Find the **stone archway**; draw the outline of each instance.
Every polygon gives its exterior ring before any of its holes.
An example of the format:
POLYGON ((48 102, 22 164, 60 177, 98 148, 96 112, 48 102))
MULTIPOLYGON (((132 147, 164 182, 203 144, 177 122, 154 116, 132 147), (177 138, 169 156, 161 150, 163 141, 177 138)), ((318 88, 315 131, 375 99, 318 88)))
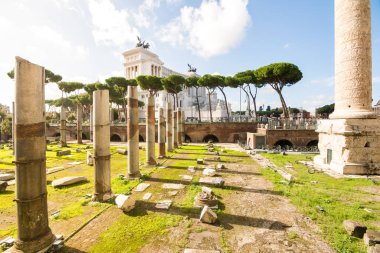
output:
POLYGON ((121 137, 117 134, 113 134, 110 138, 110 141, 115 142, 121 142, 122 141, 121 137))
POLYGON ((281 148, 289 147, 293 147, 293 143, 286 139, 280 139, 282 140, 278 140, 274 145, 275 147, 280 146, 281 146, 281 148))
POLYGON ((185 134, 185 142, 188 143, 192 142, 192 141, 191 137, 185 134))
POLYGON ((317 147, 318 145, 318 140, 313 140, 307 143, 307 147, 317 147))
POLYGON ((141 135, 139 135, 139 142, 145 142, 144 137, 141 135))
POLYGON ((219 142, 219 141, 218 137, 212 134, 210 134, 206 135, 203 139, 203 142, 207 142, 211 141, 215 143, 218 142, 219 142))

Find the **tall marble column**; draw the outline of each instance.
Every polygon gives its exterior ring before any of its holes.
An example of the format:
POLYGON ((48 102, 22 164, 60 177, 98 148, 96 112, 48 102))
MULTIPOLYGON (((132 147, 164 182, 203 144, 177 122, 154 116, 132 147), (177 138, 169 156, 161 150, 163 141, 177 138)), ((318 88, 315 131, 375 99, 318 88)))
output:
POLYGON ((160 157, 164 157, 166 156, 165 145, 165 124, 166 124, 164 116, 164 112, 163 108, 159 108, 159 118, 158 125, 159 129, 158 133, 159 151, 159 155, 160 157))
POLYGON ((318 124, 319 141, 318 146, 321 154, 314 158, 315 165, 324 168, 328 168, 340 174, 380 174, 380 156, 378 151, 380 147, 380 121, 371 107, 372 89, 371 20, 370 0, 335 0, 335 110, 328 120, 323 120, 318 124))
POLYGON ((155 157, 155 96, 153 95, 149 95, 147 99, 146 116, 146 163, 149 165, 154 165, 156 164, 155 157))
POLYGON ((182 144, 182 131, 181 127, 182 117, 182 113, 181 108, 178 108, 177 111, 177 141, 179 146, 183 145, 182 144))
POLYGON ((94 157, 95 179, 95 190, 93 200, 102 202, 108 200, 112 197, 111 184, 110 159, 110 128, 109 113, 108 109, 109 105, 109 90, 98 90, 93 92, 93 104, 94 126, 94 157))
POLYGON ((177 117, 177 111, 173 110, 173 148, 178 148, 178 134, 177 117))
POLYGON ((90 109, 89 121, 90 140, 91 141, 93 141, 93 108, 91 104, 90 109))
POLYGON ((136 86, 128 86, 128 113, 127 124, 128 146, 128 178, 139 178, 141 175, 139 169, 139 130, 138 107, 138 94, 136 86))
POLYGON ((60 120, 60 143, 61 147, 67 147, 66 129, 66 110, 65 106, 62 105, 61 107, 60 120))
POLYGON ((16 82, 15 97, 16 108, 15 113, 15 153, 16 175, 16 196, 15 200, 17 205, 17 238, 13 247, 9 252, 37 252, 46 250, 51 246, 55 239, 49 227, 47 200, 46 177, 46 145, 45 122, 44 69, 43 67, 33 64, 19 57, 16 57, 15 78, 16 82))
POLYGON ((372 108, 372 58, 371 35, 371 17, 370 0, 335 0, 335 108, 334 112, 330 117, 331 119, 362 118, 376 118, 376 114, 372 108))
POLYGON ((77 144, 82 144, 82 126, 83 116, 82 105, 78 103, 77 106, 77 144))
POLYGON ((172 104, 171 102, 167 102, 166 117, 166 136, 167 152, 172 152, 173 150, 173 146, 172 123, 173 117, 172 119, 173 111, 172 104))
POLYGON ((15 102, 12 102, 12 143, 13 149, 12 153, 14 156, 15 152, 15 102))

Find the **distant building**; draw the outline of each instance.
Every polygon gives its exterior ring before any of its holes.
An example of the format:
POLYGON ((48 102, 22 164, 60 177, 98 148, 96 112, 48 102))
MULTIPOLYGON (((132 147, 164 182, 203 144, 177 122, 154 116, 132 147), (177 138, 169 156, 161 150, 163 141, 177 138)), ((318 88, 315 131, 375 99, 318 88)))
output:
MULTIPOLYGON (((162 77, 166 77, 172 74, 177 74, 186 78, 193 75, 199 76, 194 72, 180 73, 166 67, 156 54, 147 49, 141 47, 137 47, 126 51, 123 54, 125 62, 124 61, 125 78, 130 79, 135 78, 140 75, 150 75, 162 77)), ((198 120, 198 113, 196 97, 196 88, 184 88, 182 92, 179 93, 178 98, 178 106, 181 107, 184 112, 186 119, 191 120, 198 120)), ((224 100, 218 99, 216 91, 211 94, 211 105, 213 118, 216 122, 219 119, 226 118, 227 114, 224 100)), ((203 86, 198 89, 198 98, 200 106, 202 122, 209 120, 208 96, 207 91, 203 86)), ((169 99, 173 101, 172 96, 165 91, 161 91, 156 94, 155 106, 156 110, 156 118, 158 109, 161 107, 165 109, 167 100, 169 99)), ((138 99, 146 103, 146 100, 149 93, 138 88, 138 99)), ((139 118, 145 118, 145 108, 140 108, 139 113, 139 118)), ((228 104, 230 111, 232 105, 228 104)))
POLYGON ((380 116, 380 100, 373 106, 375 107, 373 107, 375 112, 380 116))

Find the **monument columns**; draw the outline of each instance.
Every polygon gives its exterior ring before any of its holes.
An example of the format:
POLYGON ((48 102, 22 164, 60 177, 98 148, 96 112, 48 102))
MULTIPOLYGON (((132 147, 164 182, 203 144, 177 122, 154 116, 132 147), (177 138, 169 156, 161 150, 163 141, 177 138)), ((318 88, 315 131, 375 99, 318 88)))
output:
POLYGON ((159 118, 158 125, 159 129, 158 133, 159 151, 159 155, 160 157, 164 157, 166 156, 165 145, 165 124, 166 124, 164 116, 164 112, 163 108, 159 108, 159 118))
POLYGON ((380 121, 371 107, 372 93, 372 76, 371 37, 371 25, 370 0, 335 0, 335 110, 328 120, 323 120, 318 124, 319 141, 318 146, 321 154, 314 158, 315 164, 320 167, 333 170, 341 174, 359 174, 363 175, 380 174, 380 155, 378 151, 380 147, 380 121))
POLYGON ((177 139, 178 145, 182 146, 182 134, 183 136, 182 131, 182 112, 180 107, 178 108, 177 109, 177 139))
POLYGON ((66 130, 66 110, 65 106, 62 105, 61 107, 60 120, 60 141, 61 147, 67 147, 66 130))
POLYGON ((109 107, 109 90, 98 90, 93 92, 94 137, 94 157, 95 179, 95 191, 94 195, 93 200, 102 202, 108 200, 112 197, 111 186, 110 163, 110 134, 109 107))
POLYGON ((172 127, 172 123, 173 117, 172 119, 173 111, 172 103, 167 101, 166 117, 166 138, 167 148, 167 152, 172 152, 173 150, 173 144, 172 127))
POLYGON ((82 124, 83 118, 82 105, 78 103, 77 106, 77 144, 82 144, 82 124))
POLYGON ((371 36, 371 19, 370 0, 335 0, 335 112, 329 117, 333 119, 358 118, 376 118, 376 115, 371 106, 372 98, 372 59, 371 36))
POLYGON ((128 112, 127 125, 128 147, 128 178, 139 178, 141 175, 139 169, 139 135, 138 102, 138 97, 137 86, 128 86, 128 112))
POLYGON ((173 148, 178 148, 178 134, 177 130, 178 132, 177 123, 177 111, 173 110, 173 116, 172 114, 173 120, 173 148))
POLYGON ((147 99, 146 123, 146 163, 149 165, 154 165, 156 164, 155 157, 155 96, 151 94, 150 94, 147 99))
POLYGON ((43 251, 50 247, 56 238, 49 227, 47 201, 46 176, 46 144, 45 127, 44 68, 40 66, 33 64, 19 57, 16 57, 15 78, 16 82, 15 93, 15 147, 16 182, 17 224, 17 238, 13 247, 9 252, 34 252, 43 251))

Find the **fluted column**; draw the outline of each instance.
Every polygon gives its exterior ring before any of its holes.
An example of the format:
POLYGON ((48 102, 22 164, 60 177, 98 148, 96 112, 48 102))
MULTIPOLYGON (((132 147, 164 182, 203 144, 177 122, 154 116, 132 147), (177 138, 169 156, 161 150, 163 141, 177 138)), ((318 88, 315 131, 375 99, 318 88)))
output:
POLYGON ((109 90, 98 90, 93 92, 93 102, 94 128, 94 157, 95 165, 94 163, 95 171, 95 191, 93 199, 96 201, 107 201, 112 197, 111 186, 110 159, 110 126, 108 106, 109 104, 109 90))
POLYGON ((149 165, 154 165, 156 164, 155 157, 155 96, 150 94, 147 99, 146 124, 146 163, 149 165))
POLYGON ((173 144, 172 127, 172 123, 173 117, 172 119, 173 111, 172 104, 171 102, 167 102, 166 117, 166 138, 167 148, 167 152, 172 152, 173 150, 173 144))
POLYGON ((164 112, 163 108, 159 108, 159 118, 158 125, 159 129, 158 133, 159 151, 159 156, 162 157, 166 156, 165 145, 165 124, 166 124, 164 116, 164 112))
POLYGON ((177 108, 177 139, 178 145, 182 146, 182 113, 181 108, 177 108))
POLYGON ((61 147, 67 147, 66 129, 66 110, 65 106, 62 105, 61 107, 60 120, 60 143, 61 147))
POLYGON ((178 148, 178 134, 177 117, 177 111, 173 110, 173 134, 172 132, 173 136, 173 148, 178 148))
POLYGON ((363 118, 376 118, 376 114, 373 112, 371 104, 372 98, 372 69, 371 28, 370 0, 335 0, 335 112, 329 117, 334 119, 363 118))
POLYGON ((128 86, 128 113, 127 124, 128 146, 128 178, 139 178, 141 175, 139 169, 139 135, 138 102, 138 94, 136 86, 128 86))
POLYGON ((82 144, 82 120, 83 118, 82 105, 78 104, 77 105, 77 144, 82 144))
POLYGON ((17 205, 17 238, 13 247, 9 252, 37 252, 45 250, 54 242, 55 238, 49 227, 47 201, 46 178, 46 146, 45 123, 44 68, 40 66, 33 64, 19 57, 16 57, 15 78, 16 82, 15 99, 16 108, 15 113, 15 153, 16 175, 16 196, 15 200, 17 205))

